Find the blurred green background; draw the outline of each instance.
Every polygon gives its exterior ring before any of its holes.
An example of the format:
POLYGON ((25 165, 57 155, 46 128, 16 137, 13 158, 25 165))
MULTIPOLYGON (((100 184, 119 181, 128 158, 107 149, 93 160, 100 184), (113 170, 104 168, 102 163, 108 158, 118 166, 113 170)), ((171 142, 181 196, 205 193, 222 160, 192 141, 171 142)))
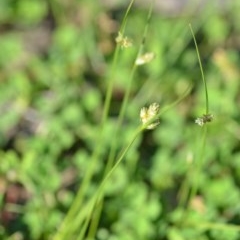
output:
MULTIPOLYGON (((158 240, 193 240, 236 240, 240 239, 239 229, 219 229, 204 225, 205 222, 240 225, 240 124, 240 74, 239 70, 240 60, 240 5, 238 1, 169 1, 157 0, 155 6, 144 48, 156 54, 156 58, 150 63, 140 67, 135 75, 121 133, 117 140, 118 151, 128 144, 135 128, 140 124, 139 113, 142 107, 153 102, 159 102, 162 107, 178 99, 191 82, 194 86, 191 94, 180 103, 162 115, 159 127, 153 131, 146 132, 136 140, 107 186, 105 202, 96 237, 99 240, 158 240), (200 154, 202 128, 195 124, 193 120, 205 112, 205 95, 195 48, 188 23, 193 25, 208 86, 210 110, 215 120, 209 124, 202 169, 198 175, 199 187, 197 194, 192 200, 190 213, 185 221, 190 223, 189 227, 181 226, 179 215, 179 196, 184 195, 185 183, 191 187, 195 180, 191 170, 200 154)), ((71 204, 89 165, 89 159, 96 146, 106 93, 114 50, 116 46, 115 39, 129 1, 99 0, 0 0, 0 222, 0 239, 50 239, 56 231, 71 204)), ((101 180, 119 111, 146 22, 149 2, 136 0, 128 18, 125 34, 133 40, 133 47, 121 51, 114 74, 114 86, 109 115, 101 144, 101 156, 95 167, 94 175, 88 190, 89 196, 93 193, 101 180)))

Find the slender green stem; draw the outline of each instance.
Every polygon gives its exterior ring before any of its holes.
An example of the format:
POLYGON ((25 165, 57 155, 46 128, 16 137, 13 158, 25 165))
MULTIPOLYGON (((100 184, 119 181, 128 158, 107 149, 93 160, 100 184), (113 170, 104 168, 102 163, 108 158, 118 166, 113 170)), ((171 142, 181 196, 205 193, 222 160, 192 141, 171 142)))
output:
MULTIPOLYGON (((134 62, 130 75, 129 83, 125 92, 123 102, 120 111, 117 123, 116 131, 114 135, 117 136, 121 127, 124 118, 124 114, 125 114, 131 91, 131 88, 134 77, 137 67, 137 66, 134 62)), ((113 137, 113 141, 111 145, 107 163, 104 174, 104 178, 107 175, 111 168, 113 164, 116 154, 117 144, 116 137, 113 137)), ((152 16, 153 4, 154 1, 152 1, 149 10, 147 18, 147 20, 142 39, 136 58, 136 59, 142 54, 150 22, 151 16, 152 16)), ((95 234, 96 230, 101 214, 102 208, 100 207, 104 204, 102 202, 96 210, 95 217, 92 221, 89 230, 88 236, 89 238, 93 238, 95 234)), ((104 196, 103 196, 98 197, 104 201, 104 196)))
POLYGON ((183 183, 179 192, 179 207, 182 208, 185 206, 189 206, 189 203, 190 205, 192 199, 196 196, 199 186, 199 179, 201 171, 204 165, 204 154, 206 146, 207 130, 207 125, 203 125, 203 132, 201 128, 199 137, 197 137, 197 141, 196 145, 195 154, 197 157, 194 162, 196 162, 196 164, 192 163, 193 162, 189 163, 189 167, 187 171, 185 179, 183 183), (191 187, 192 179, 196 179, 193 184, 193 187, 191 187), (200 140, 200 145, 199 142, 199 138, 200 140))
MULTIPOLYGON (((131 91, 131 87, 137 67, 137 66, 134 62, 130 76, 129 84, 127 88, 124 96, 123 103, 121 107, 119 116, 118 121, 118 130, 119 130, 121 125, 123 121, 124 115, 126 111, 127 104, 129 100, 129 98, 131 91)), ((137 54, 136 59, 142 54, 145 43, 145 41, 147 34, 150 22, 150 21, 152 14, 153 7, 153 3, 152 3, 149 10, 148 14, 147 21, 143 34, 142 41, 137 54)))
MULTIPOLYGON (((192 89, 192 85, 189 85, 183 93, 182 96, 175 101, 167 105, 163 108, 161 110, 156 116, 157 117, 152 118, 151 122, 149 123, 153 122, 161 116, 159 115, 161 115, 178 104, 179 103, 190 93, 192 89)), ((148 122, 147 125, 149 124, 148 122)))
POLYGON ((203 69, 200 56, 196 40, 191 24, 189 24, 189 26, 191 33, 193 37, 194 42, 196 50, 199 63, 201 73, 204 86, 205 90, 206 104, 206 114, 210 113, 209 112, 209 108, 208 95, 207 86, 205 78, 203 69))
POLYGON ((137 129, 132 139, 125 149, 120 155, 118 159, 114 165, 106 175, 96 192, 92 199, 91 198, 89 213, 87 216, 87 220, 84 224, 83 228, 82 228, 79 236, 81 236, 76 240, 82 240, 83 237, 86 230, 91 217, 95 205, 101 201, 103 195, 104 187, 107 181, 111 176, 115 170, 119 165, 127 152, 137 137, 148 125, 149 124, 154 121, 158 118, 164 113, 171 108, 176 105, 181 101, 188 95, 192 88, 192 85, 185 90, 185 91, 181 97, 172 103, 163 108, 157 115, 148 122, 137 129))
MULTIPOLYGON (((194 175, 196 176, 197 182, 193 184, 193 186, 190 191, 190 195, 188 203, 189 205, 191 201, 197 193, 199 186, 199 179, 201 171, 203 167, 203 163, 205 150, 206 145, 207 131, 207 127, 205 124, 203 127, 204 130, 202 134, 202 137, 200 145, 200 150, 199 148, 196 155, 197 157, 196 166, 193 170, 194 175)), ((206 113, 207 115, 209 111, 209 107, 208 94, 206 81, 204 75, 203 69, 199 52, 196 40, 191 24, 189 24, 189 26, 194 42, 196 50, 200 68, 201 73, 205 91, 206 103, 206 113)))
POLYGON ((83 228, 81 229, 79 237, 78 236, 77 240, 82 240, 84 236, 86 230, 93 212, 94 206, 100 202, 101 202, 103 194, 104 188, 108 180, 119 165, 123 159, 127 152, 134 142, 137 137, 141 132, 143 130, 141 125, 141 127, 138 128, 133 136, 132 140, 130 142, 120 155, 118 159, 114 165, 109 172, 108 172, 98 188, 94 196, 93 197, 90 201, 90 205, 89 212, 87 216, 86 221, 84 224, 83 228))
MULTIPOLYGON (((97 140, 97 145, 95 149, 89 162, 90 162, 89 167, 79 189, 75 198, 71 206, 60 227, 53 239, 56 240, 66 239, 75 229, 71 223, 76 216, 78 214, 83 202, 84 196, 90 181, 92 177, 96 164, 97 159, 98 160, 100 154, 101 148, 101 139, 103 135, 103 131, 107 118, 110 106, 113 88, 114 76, 115 71, 120 50, 118 45, 115 50, 114 55, 112 67, 110 73, 110 78, 109 76, 110 81, 108 85, 104 106, 103 115, 97 140)), ((123 20, 121 28, 121 31, 124 32, 128 15, 131 8, 135 0, 132 0, 129 5, 123 20)))
POLYGON ((196 179, 196 181, 191 189, 190 194, 189 201, 188 203, 190 204, 192 199, 195 197, 199 188, 199 180, 202 168, 203 168, 204 162, 204 155, 206 146, 207 130, 207 125, 204 125, 203 128, 203 130, 201 142, 198 154, 197 153, 198 158, 196 160, 196 165, 195 169, 193 169, 191 173, 192 173, 190 177, 193 179, 196 179))
MULTIPOLYGON (((116 61, 118 58, 119 53, 120 49, 120 47, 121 46, 117 45, 116 50, 116 54, 114 54, 113 65, 113 67, 110 75, 111 75, 110 81, 108 87, 108 88, 104 105, 103 116, 102 120, 102 124, 103 126, 106 122, 107 117, 109 112, 110 104, 113 90, 113 86, 114 80, 113 82, 114 77, 113 76, 115 72, 116 66, 117 66, 116 61)), ((127 21, 127 18, 131 8, 135 0, 132 0, 129 5, 124 16, 123 21, 121 26, 120 31, 122 34, 124 33, 127 21)))

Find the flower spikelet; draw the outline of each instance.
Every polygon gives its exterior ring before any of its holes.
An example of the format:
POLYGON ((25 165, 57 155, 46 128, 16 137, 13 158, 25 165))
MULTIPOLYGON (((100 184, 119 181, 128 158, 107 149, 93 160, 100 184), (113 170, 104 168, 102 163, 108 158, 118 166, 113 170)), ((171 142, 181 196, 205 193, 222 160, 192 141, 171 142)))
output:
POLYGON ((148 63, 154 59, 155 58, 155 54, 152 52, 148 52, 138 57, 135 62, 136 65, 142 65, 148 63))
MULTIPOLYGON (((140 114, 140 118, 143 124, 145 124, 150 121, 154 119, 159 112, 160 107, 158 103, 152 103, 148 108, 144 107, 141 109, 140 114)), ((150 125, 147 125, 146 129, 152 129, 156 128, 159 124, 159 120, 158 119, 155 121, 148 124, 150 125)))
POLYGON ((199 125, 199 126, 203 126, 204 125, 208 122, 211 122, 213 119, 213 115, 211 114, 203 114, 203 115, 195 120, 195 123, 199 125))
POLYGON ((120 45, 122 49, 123 48, 127 48, 132 46, 132 39, 131 41, 128 37, 124 37, 121 32, 118 32, 118 35, 115 39, 116 43, 120 45))

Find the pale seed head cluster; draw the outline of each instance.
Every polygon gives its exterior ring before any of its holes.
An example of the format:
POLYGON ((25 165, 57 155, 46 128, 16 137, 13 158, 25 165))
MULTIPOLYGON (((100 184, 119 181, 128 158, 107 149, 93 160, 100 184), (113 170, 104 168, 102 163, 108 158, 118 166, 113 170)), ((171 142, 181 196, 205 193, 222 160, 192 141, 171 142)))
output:
POLYGON ((150 122, 150 121, 154 119, 159 112, 160 108, 160 107, 158 103, 153 103, 147 108, 148 107, 143 107, 140 112, 140 118, 143 124, 148 124, 146 123, 151 122, 146 126, 146 129, 152 129, 156 128, 159 124, 159 119, 155 120, 156 121, 150 122))
POLYGON ((211 114, 203 114, 203 115, 195 120, 195 123, 199 125, 200 126, 202 126, 209 122, 211 122, 213 119, 213 115, 211 114))
POLYGON ((148 63, 154 59, 155 58, 155 54, 152 52, 148 52, 138 57, 135 62, 136 65, 142 65, 148 63))
POLYGON ((128 36, 123 36, 121 32, 118 32, 118 35, 115 39, 116 43, 120 45, 122 49, 123 48, 127 48, 132 46, 132 40, 127 37, 128 36))

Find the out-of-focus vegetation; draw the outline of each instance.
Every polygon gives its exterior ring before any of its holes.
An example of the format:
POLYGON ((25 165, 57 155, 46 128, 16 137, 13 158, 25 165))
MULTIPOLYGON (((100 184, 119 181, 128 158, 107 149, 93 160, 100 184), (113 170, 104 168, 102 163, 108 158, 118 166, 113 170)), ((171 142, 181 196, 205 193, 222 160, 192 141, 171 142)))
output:
MULTIPOLYGON (((177 105, 162 114, 158 128, 139 135, 107 182, 100 217, 96 224, 94 240, 153 240, 157 239, 176 240, 240 240, 240 123, 240 61, 239 54, 240 46, 239 1, 211 1, 204 4, 200 1, 176 9, 171 13, 160 8, 164 1, 156 1, 143 51, 156 53, 155 59, 146 65, 139 66, 134 76, 123 122, 117 135, 115 131, 123 98, 128 86, 136 55, 141 43, 147 20, 148 4, 137 0, 128 15, 125 33, 133 42, 133 47, 120 50, 116 65, 112 71, 113 56, 116 45, 115 40, 129 2, 82 0, 61 1, 57 0, 0 0, 0 221, 0 239, 18 240, 23 239, 52 239, 58 232, 90 167, 93 169, 93 176, 88 183, 81 210, 71 218, 70 225, 76 225, 88 202, 97 190, 104 174, 112 141, 116 146, 116 160, 120 153, 128 144, 140 122, 139 118, 140 108, 153 102, 158 102, 162 108, 180 98, 188 85, 193 84, 192 92, 177 105), (214 115, 214 120, 206 126, 205 145, 202 149, 202 138, 205 127, 200 127, 193 122, 205 112, 205 94, 195 47, 188 26, 189 22, 193 25, 208 87, 210 112, 214 115), (103 128, 103 134, 99 137, 107 88, 112 80, 114 85, 109 114, 103 128), (99 145, 98 158, 91 167, 92 154, 99 145)), ((64 239, 78 239, 79 228, 64 239)), ((95 215, 89 215, 93 224, 95 215)))

